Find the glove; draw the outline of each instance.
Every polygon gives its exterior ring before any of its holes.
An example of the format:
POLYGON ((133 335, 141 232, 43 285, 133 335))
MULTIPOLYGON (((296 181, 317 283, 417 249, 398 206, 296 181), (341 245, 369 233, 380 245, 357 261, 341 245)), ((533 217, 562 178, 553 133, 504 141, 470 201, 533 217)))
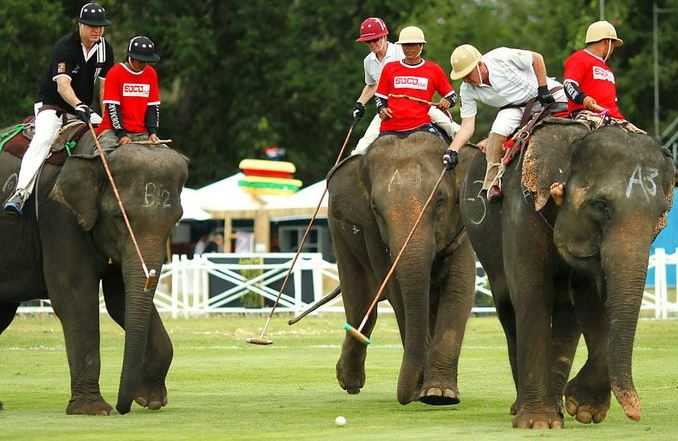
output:
POLYGON ((547 86, 540 86, 539 85, 538 90, 537 100, 544 106, 555 103, 555 99, 554 98, 550 92, 547 86))
POLYGON ((452 149, 448 149, 445 153, 442 158, 443 164, 447 171, 454 169, 458 163, 458 153, 452 149))
POLYGON ((75 115, 81 120, 87 124, 91 124, 90 118, 91 113, 92 115, 93 110, 89 108, 86 104, 82 103, 81 103, 74 107, 75 113, 75 115))
POLYGON ((365 108, 364 104, 358 101, 355 104, 352 111, 352 115, 354 120, 359 120, 363 117, 365 112, 365 108))

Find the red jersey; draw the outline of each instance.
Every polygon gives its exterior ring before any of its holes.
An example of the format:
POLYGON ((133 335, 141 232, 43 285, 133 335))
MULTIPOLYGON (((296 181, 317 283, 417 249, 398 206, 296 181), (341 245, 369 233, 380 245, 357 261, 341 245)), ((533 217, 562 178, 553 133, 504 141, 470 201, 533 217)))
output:
MULTIPOLYGON (((584 49, 574 53, 567 58, 564 64, 564 81, 571 81, 577 84, 583 93, 587 96, 594 98, 599 105, 606 108, 610 111, 610 116, 617 119, 625 119, 618 109, 616 87, 614 74, 610 68, 603 59, 595 55, 584 49)), ((568 99, 568 110, 570 114, 584 108, 582 104, 575 103, 568 99)))
MULTIPOLYGON (((112 67, 108 73, 104 85, 104 95, 103 100, 104 106, 109 103, 119 104, 122 119, 121 124, 128 133, 142 133, 146 131, 145 122, 146 109, 150 105, 160 105, 160 100, 157 73, 153 67, 149 65, 139 72, 134 72, 122 62, 112 67)), ((99 132, 108 129, 112 129, 109 113, 104 111, 103 121, 99 128, 99 132)))
POLYGON ((406 65, 403 60, 388 63, 384 66, 375 95, 388 100, 388 107, 392 112, 392 118, 381 121, 380 131, 405 131, 410 130, 432 122, 428 114, 430 105, 405 98, 397 98, 390 95, 405 95, 430 101, 436 91, 443 97, 449 94, 454 90, 442 68, 435 63, 425 60, 416 65, 406 65))

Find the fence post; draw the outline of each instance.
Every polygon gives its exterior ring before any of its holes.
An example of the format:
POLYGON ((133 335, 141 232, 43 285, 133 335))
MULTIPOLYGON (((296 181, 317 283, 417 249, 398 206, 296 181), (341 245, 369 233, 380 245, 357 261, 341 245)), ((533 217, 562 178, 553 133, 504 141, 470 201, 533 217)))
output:
POLYGON ((654 254, 655 268, 655 319, 659 319, 663 318, 663 313, 665 306, 667 295, 666 268, 666 256, 664 248, 657 248, 654 254))
POLYGON ((319 300, 323 295, 323 287, 322 272, 324 264, 324 261, 321 254, 314 254, 312 261, 313 288, 313 303, 319 300))
POLYGON ((294 288, 295 308, 295 313, 299 313, 303 310, 302 287, 302 267, 306 266, 308 261, 302 253, 299 257, 299 263, 301 264, 295 266, 294 271, 294 288))
POLYGON ((171 314, 172 318, 177 318, 178 312, 179 278, 179 255, 173 254, 171 262, 171 314))

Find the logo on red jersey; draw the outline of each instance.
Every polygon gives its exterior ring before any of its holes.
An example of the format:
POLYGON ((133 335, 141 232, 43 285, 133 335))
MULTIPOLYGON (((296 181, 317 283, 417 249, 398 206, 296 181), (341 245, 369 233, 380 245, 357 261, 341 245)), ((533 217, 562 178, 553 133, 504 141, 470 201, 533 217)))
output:
POLYGON ((429 79, 424 77, 408 76, 394 76, 394 88, 408 88, 422 90, 428 90, 428 83, 429 79))
POLYGON ((124 83, 122 92, 124 97, 149 97, 150 93, 150 85, 146 84, 124 83))
POLYGON ((615 82, 614 74, 610 71, 601 67, 597 66, 593 66, 593 79, 600 80, 604 80, 609 81, 614 84, 615 82))

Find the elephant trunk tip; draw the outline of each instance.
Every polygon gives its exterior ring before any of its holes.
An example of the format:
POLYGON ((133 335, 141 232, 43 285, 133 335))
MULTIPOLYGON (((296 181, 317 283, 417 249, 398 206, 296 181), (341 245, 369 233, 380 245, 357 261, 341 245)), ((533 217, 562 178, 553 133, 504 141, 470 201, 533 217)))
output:
POLYGON ((639 421, 641 417, 640 398, 635 390, 624 390, 613 386, 613 389, 615 396, 622 407, 626 416, 633 421, 639 421))
POLYGON ((131 409, 132 403, 132 399, 125 399, 119 398, 119 399, 116 405, 116 410, 117 410, 119 414, 123 415, 129 413, 131 409))

